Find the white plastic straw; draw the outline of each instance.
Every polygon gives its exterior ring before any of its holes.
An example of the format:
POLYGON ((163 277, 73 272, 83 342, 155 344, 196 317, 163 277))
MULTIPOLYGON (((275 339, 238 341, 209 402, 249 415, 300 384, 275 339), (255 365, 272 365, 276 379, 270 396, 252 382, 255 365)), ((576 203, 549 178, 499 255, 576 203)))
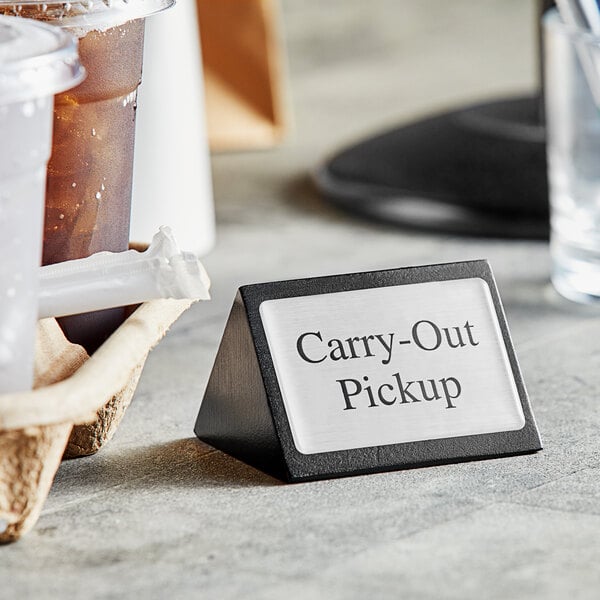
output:
POLYGON ((120 253, 102 252, 86 258, 40 267, 40 289, 39 318, 72 315, 119 306, 131 305, 158 298, 183 298, 209 300, 210 280, 197 256, 191 253, 180 251, 169 227, 161 227, 147 250, 143 252, 132 250, 120 253))

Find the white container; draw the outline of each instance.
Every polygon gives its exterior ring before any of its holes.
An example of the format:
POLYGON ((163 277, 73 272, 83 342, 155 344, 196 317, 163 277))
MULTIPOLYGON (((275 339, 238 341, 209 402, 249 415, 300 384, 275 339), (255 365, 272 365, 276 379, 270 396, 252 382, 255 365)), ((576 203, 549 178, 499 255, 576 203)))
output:
POLYGON ((38 269, 40 265, 47 163, 51 152, 53 108, 53 94, 71 88, 83 79, 84 73, 78 61, 76 41, 68 34, 56 28, 30 20, 0 16, 0 232, 0 362, 0 393, 28 390, 32 387, 35 326, 37 318, 38 269))
POLYGON ((196 3, 190 0, 183 0, 159 20, 150 20, 146 26, 144 69, 143 80, 139 90, 139 103, 137 113, 133 192, 130 239, 136 243, 148 244, 159 227, 169 225, 182 249, 203 256, 213 247, 215 238, 215 222, 209 152, 205 120, 201 53, 196 3))

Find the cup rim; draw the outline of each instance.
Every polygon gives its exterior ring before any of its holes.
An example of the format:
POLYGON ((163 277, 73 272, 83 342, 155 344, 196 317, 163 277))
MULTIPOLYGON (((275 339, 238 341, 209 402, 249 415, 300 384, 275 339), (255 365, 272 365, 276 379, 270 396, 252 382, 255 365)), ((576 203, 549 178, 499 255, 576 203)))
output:
POLYGON ((104 30, 133 20, 147 17, 172 7, 176 0, 75 0, 71 2, 52 0, 43 3, 38 0, 0 0, 0 9, 15 9, 10 15, 19 16, 24 7, 45 7, 32 15, 25 15, 31 18, 70 30, 81 36, 86 32, 93 29, 104 30))
POLYGON ((22 31, 38 29, 45 31, 53 36, 55 43, 50 49, 29 55, 0 62, 0 104, 5 105, 50 96, 73 87, 85 79, 85 70, 79 61, 77 40, 67 32, 61 29, 39 21, 0 15, 0 22, 22 31))

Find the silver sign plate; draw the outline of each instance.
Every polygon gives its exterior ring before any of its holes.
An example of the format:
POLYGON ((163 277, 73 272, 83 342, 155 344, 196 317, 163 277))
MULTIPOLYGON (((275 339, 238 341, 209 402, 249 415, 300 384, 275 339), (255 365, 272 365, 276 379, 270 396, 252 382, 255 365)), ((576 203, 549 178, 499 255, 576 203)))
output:
POLYGON ((487 283, 479 277, 267 300, 260 305, 260 312, 295 446, 302 454, 309 454, 436 439, 518 430, 524 426, 525 419, 487 283))

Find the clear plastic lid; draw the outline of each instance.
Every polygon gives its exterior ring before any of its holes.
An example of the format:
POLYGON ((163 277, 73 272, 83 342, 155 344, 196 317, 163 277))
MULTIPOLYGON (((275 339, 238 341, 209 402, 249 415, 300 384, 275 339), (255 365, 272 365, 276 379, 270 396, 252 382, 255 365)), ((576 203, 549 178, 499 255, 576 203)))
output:
POLYGON ((4 0, 0 0, 0 13, 31 18, 44 21, 67 28, 78 34, 91 30, 104 30, 127 22, 135 19, 147 17, 170 7, 175 4, 175 0, 84 0, 72 2, 41 2, 37 0, 23 0, 19 2, 4 0))
POLYGON ((85 78, 85 71, 78 60, 77 41, 69 34, 58 28, 32 20, 12 17, 0 16, 0 104, 6 104, 49 96, 73 87, 85 78))

